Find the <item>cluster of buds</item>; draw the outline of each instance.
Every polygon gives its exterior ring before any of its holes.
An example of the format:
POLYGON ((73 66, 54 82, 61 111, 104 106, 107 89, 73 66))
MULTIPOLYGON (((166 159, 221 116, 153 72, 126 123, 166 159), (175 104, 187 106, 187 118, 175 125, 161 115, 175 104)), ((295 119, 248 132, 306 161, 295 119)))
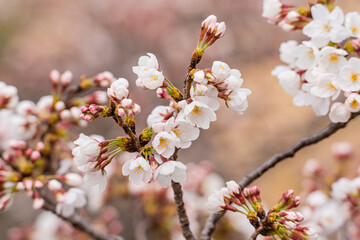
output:
POLYGON ((299 29, 301 29, 311 20, 310 15, 311 17, 310 9, 305 7, 300 8, 296 8, 292 5, 287 4, 283 4, 280 0, 263 0, 263 11, 262 16, 268 19, 269 24, 276 24, 284 30, 289 31, 299 29))
POLYGON ((85 121, 90 122, 101 116, 107 116, 108 112, 108 108, 105 106, 101 106, 94 104, 89 104, 91 105, 86 104, 81 107, 81 113, 80 118, 84 119, 85 121))
POLYGON ((266 213, 262 204, 260 194, 260 189, 256 186, 241 190, 240 186, 234 181, 226 182, 227 186, 216 191, 209 196, 207 204, 208 209, 215 211, 219 211, 228 210, 246 215, 249 221, 259 232, 262 236, 272 236, 273 238, 286 239, 306 240, 317 233, 311 227, 302 227, 298 225, 305 219, 300 212, 289 210, 298 206, 300 202, 300 197, 298 196, 294 197, 294 190, 289 190, 285 192, 276 205, 275 205, 266 213))
POLYGON ((116 79, 111 72, 106 71, 98 74, 95 77, 91 78, 87 78, 86 76, 82 76, 80 82, 79 87, 83 90, 87 89, 91 87, 98 87, 105 88, 110 87, 110 86, 116 79))
POLYGON ((51 88, 54 94, 57 93, 61 95, 62 94, 63 94, 66 89, 71 83, 73 80, 73 75, 70 71, 66 71, 60 75, 60 73, 56 70, 52 70, 50 73, 51 88))
POLYGON ((213 44, 216 40, 220 38, 225 34, 226 26, 224 22, 217 22, 217 17, 213 15, 209 15, 202 23, 201 26, 201 30, 198 41, 197 49, 199 53, 202 53, 205 49, 213 44))

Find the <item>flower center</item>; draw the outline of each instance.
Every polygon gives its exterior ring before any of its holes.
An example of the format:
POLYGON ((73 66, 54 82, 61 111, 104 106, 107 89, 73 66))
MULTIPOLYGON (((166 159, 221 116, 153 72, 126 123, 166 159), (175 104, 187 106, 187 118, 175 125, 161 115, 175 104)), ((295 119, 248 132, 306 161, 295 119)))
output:
POLYGON ((156 81, 154 82, 158 81, 159 76, 157 75, 151 75, 151 77, 150 81, 156 81))
POLYGON ((309 50, 307 53, 308 57, 311 59, 315 58, 314 57, 314 53, 313 50, 309 50))
POLYGON ((197 106, 195 106, 192 111, 192 114, 196 116, 197 117, 201 116, 203 112, 202 113, 202 108, 197 106))
POLYGON ((165 138, 161 137, 160 136, 159 142, 159 146, 164 148, 168 146, 169 142, 169 140, 165 138))
POLYGON ((355 27, 351 27, 353 28, 351 29, 353 33, 357 33, 358 32, 358 28, 354 26, 355 27))
POLYGON ((328 88, 332 91, 336 90, 336 89, 332 83, 330 81, 328 84, 328 88))
POLYGON ((172 128, 172 130, 178 138, 179 134, 180 136, 183 131, 181 131, 181 130, 176 128, 172 128))
POLYGON ((141 173, 143 169, 142 168, 140 164, 138 167, 134 169, 134 172, 137 174, 141 173))
POLYGON ((350 108, 355 109, 358 107, 358 103, 357 100, 354 99, 350 104, 350 108))
POLYGON ((329 58, 329 62, 332 64, 336 64, 337 63, 339 58, 338 55, 334 54, 331 54, 329 58))
POLYGON ((330 31, 330 26, 328 24, 324 24, 323 27, 324 30, 328 32, 330 31))
POLYGON ((358 80, 358 74, 354 73, 352 73, 351 75, 351 79, 354 83, 355 82, 358 80))

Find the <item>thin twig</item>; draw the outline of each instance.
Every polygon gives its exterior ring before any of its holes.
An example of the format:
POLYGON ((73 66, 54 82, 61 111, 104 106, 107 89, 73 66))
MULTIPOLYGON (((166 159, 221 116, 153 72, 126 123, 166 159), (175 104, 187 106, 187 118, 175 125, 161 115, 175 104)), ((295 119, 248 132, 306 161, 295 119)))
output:
POLYGON ((99 231, 93 227, 91 223, 84 219, 76 212, 72 215, 70 217, 66 217, 61 215, 56 212, 56 205, 51 197, 44 191, 39 191, 39 192, 41 196, 45 201, 44 206, 43 204, 43 209, 50 211, 65 221, 69 222, 73 227, 89 235, 92 239, 99 240, 123 240, 123 238, 118 236, 113 236, 105 234, 99 231))
MULTIPOLYGON (((293 157, 298 151, 308 146, 312 145, 321 141, 327 138, 332 135, 340 129, 344 128, 350 121, 360 114, 360 112, 356 113, 353 113, 351 117, 348 122, 342 123, 330 123, 324 128, 320 131, 310 136, 301 139, 288 149, 282 152, 276 154, 269 159, 260 166, 242 178, 239 182, 240 187, 243 188, 247 186, 254 181, 260 177, 271 168, 283 160, 289 158, 293 157)), ((209 240, 211 236, 215 229, 216 224, 225 213, 225 210, 221 213, 215 213, 211 214, 207 220, 201 235, 201 240, 209 240)))
POLYGON ((183 236, 184 236, 186 240, 196 240, 196 239, 190 229, 190 225, 188 217, 186 213, 186 212, 183 200, 183 193, 180 184, 172 181, 172 186, 174 193, 175 202, 177 206, 177 210, 181 227, 182 229, 183 236))
POLYGON ((191 85, 193 80, 190 74, 191 71, 196 68, 196 66, 200 61, 202 57, 202 54, 201 54, 195 49, 192 55, 192 57, 190 63, 188 67, 188 71, 184 83, 183 95, 185 99, 188 99, 190 96, 190 91, 191 85))

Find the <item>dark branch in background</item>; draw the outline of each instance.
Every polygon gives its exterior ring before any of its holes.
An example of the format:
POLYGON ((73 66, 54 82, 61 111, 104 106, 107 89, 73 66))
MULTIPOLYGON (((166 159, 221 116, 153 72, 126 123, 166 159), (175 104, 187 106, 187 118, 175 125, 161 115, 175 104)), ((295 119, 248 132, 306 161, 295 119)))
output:
POLYGON ((186 240, 196 240, 196 239, 190 229, 190 225, 188 217, 185 210, 183 199, 183 193, 180 184, 172 181, 172 186, 174 193, 175 202, 177 206, 177 210, 181 227, 182 228, 183 236, 184 236, 186 240))
POLYGON ((61 215, 56 212, 56 204, 52 198, 44 190, 39 192, 41 196, 45 201, 43 208, 44 209, 50 211, 65 221, 71 223, 74 228, 83 232, 89 235, 92 239, 99 240, 123 240, 123 238, 121 237, 113 236, 105 234, 101 232, 100 232, 93 227, 91 223, 84 219, 76 212, 72 215, 69 217, 65 217, 61 215))
MULTIPOLYGON (((301 139, 288 149, 282 152, 276 154, 269 159, 260 166, 242 178, 239 182, 240 187, 243 188, 247 186, 260 177, 271 168, 283 160, 289 158, 293 157, 298 151, 308 146, 312 145, 321 141, 332 135, 340 129, 344 128, 349 122, 360 114, 360 112, 356 113, 353 113, 351 117, 348 122, 344 123, 331 123, 324 128, 320 131, 310 136, 301 139)), ((215 229, 216 224, 225 213, 224 211, 220 213, 215 213, 211 214, 207 220, 201 235, 201 240, 210 240, 211 236, 215 229)))

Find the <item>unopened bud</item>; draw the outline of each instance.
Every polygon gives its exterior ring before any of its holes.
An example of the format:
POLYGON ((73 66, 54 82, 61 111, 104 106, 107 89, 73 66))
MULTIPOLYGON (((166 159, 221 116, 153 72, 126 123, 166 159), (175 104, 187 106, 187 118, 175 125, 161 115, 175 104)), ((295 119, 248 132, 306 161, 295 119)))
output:
POLYGON ((58 180, 54 179, 53 179, 49 181, 47 185, 48 185, 48 188, 52 191, 57 191, 61 189, 62 189, 62 185, 58 180))

